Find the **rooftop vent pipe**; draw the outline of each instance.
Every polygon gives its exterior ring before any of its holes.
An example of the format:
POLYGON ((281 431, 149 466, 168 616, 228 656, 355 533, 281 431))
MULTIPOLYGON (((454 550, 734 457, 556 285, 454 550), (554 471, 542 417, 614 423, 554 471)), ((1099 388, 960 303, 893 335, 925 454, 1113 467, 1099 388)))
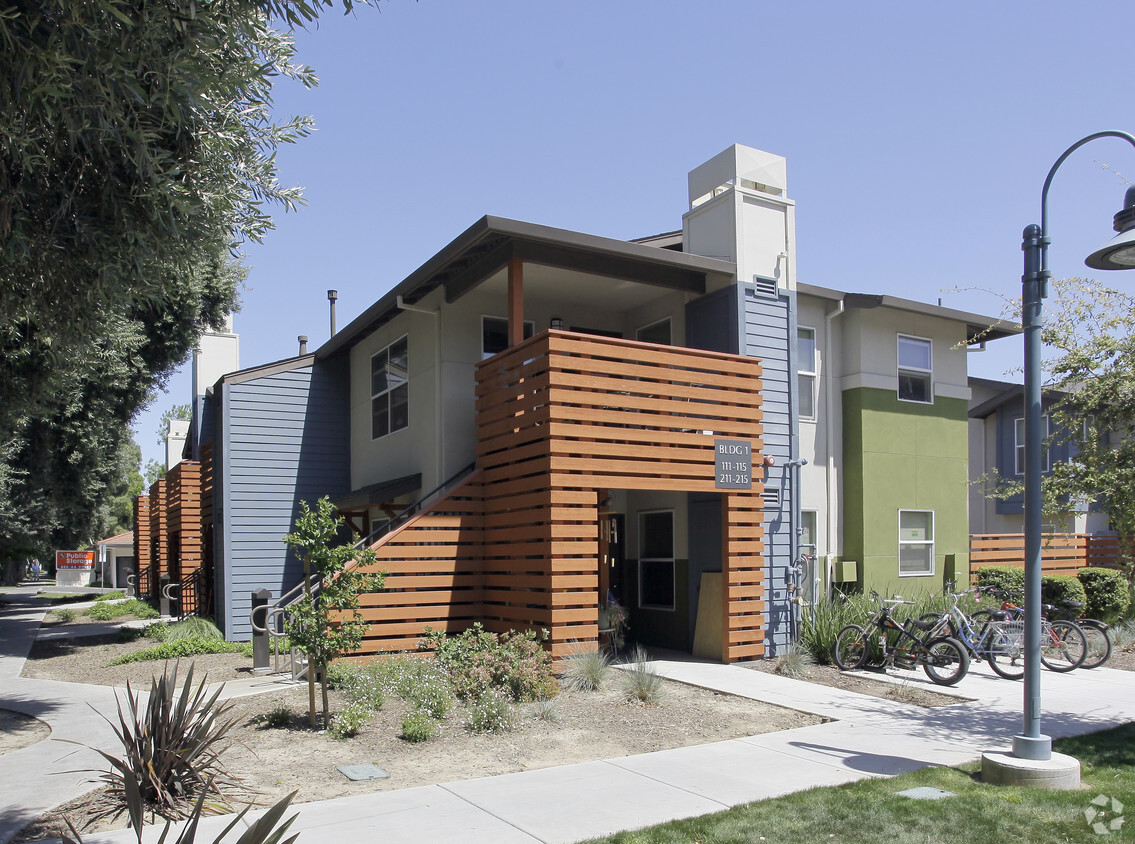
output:
POLYGON ((336 333, 336 316, 335 312, 337 296, 337 290, 331 289, 327 291, 327 297, 329 301, 330 313, 330 334, 332 338, 336 333))
POLYGON ((303 356, 307 354, 307 350, 308 336, 304 335, 298 335, 299 349, 299 355, 303 356))

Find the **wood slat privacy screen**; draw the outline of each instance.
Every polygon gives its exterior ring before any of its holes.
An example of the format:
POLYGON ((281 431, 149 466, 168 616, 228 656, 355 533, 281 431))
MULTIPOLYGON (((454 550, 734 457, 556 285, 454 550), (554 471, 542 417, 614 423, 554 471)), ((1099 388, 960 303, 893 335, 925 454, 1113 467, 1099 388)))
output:
POLYGON ((166 474, 166 531, 165 535, 168 545, 166 552, 171 580, 180 581, 190 576, 202 563, 201 464, 194 461, 182 461, 166 474))
MULTIPOLYGON (((715 492, 714 437, 750 440, 754 456, 761 453, 761 367, 754 358, 549 330, 478 365, 476 380, 477 472, 457 491, 375 545, 387 577, 386 590, 365 596, 365 616, 372 625, 363 653, 413 648, 424 626, 456 632, 479 620, 491 631, 548 628, 553 656, 564 656, 575 642, 597 642, 599 502, 609 489, 715 492)), ((724 624, 723 660, 730 661, 764 654, 765 600, 761 483, 754 480, 753 489, 723 492, 724 624)))
MULTIPOLYGON (((1100 566, 1112 568, 1122 568, 1120 541, 1117 536, 1097 536, 1075 533, 1060 534, 1043 534, 1041 543, 1042 571, 1044 575, 1075 575, 1084 566, 1100 566)), ((1025 546, 1023 533, 1008 534, 975 534, 970 536, 970 556, 971 580, 976 583, 978 569, 988 566, 1024 566, 1025 546)))

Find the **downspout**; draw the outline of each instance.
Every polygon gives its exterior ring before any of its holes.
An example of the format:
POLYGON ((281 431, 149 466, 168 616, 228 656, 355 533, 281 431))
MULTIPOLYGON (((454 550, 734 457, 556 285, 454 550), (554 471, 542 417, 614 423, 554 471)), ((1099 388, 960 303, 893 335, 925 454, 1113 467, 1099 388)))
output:
POLYGON ((396 299, 396 304, 399 309, 411 312, 430 315, 435 319, 435 414, 437 429, 437 441, 436 452, 438 457, 437 472, 434 485, 439 487, 443 482, 446 476, 445 462, 444 409, 442 402, 442 375, 441 342, 439 310, 426 309, 405 303, 401 294, 396 299))
POLYGON ((813 568, 813 600, 815 601, 826 583, 826 597, 831 598, 831 583, 830 572, 836 546, 835 540, 838 524, 836 509, 834 442, 835 432, 833 350, 833 323, 835 318, 843 314, 845 310, 845 303, 841 296, 837 308, 825 315, 825 355, 823 361, 824 377, 826 385, 825 439, 826 447, 826 467, 825 478, 826 488, 825 569, 822 577, 818 565, 813 568))

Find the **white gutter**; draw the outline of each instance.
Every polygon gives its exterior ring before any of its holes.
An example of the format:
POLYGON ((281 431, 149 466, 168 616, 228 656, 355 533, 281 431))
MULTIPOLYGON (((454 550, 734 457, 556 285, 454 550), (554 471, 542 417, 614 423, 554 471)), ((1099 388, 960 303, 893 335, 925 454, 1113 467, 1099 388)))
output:
POLYGON ((817 566, 814 571, 814 584, 813 595, 818 596, 826 581, 826 593, 830 599, 831 578, 830 574, 836 547, 835 539, 838 528, 836 505, 834 442, 835 407, 834 403, 833 338, 833 323, 835 318, 843 314, 845 310, 844 300, 841 296, 837 309, 825 314, 825 357, 822 362, 826 388, 825 434, 826 446, 826 503, 825 570, 822 578, 817 566))
POLYGON ((396 305, 400 310, 429 315, 435 319, 435 415, 437 429, 437 442, 436 451, 438 458, 437 469, 434 486, 440 486, 443 482, 445 477, 444 420, 444 407, 442 401, 442 380, 441 337, 439 313, 441 309, 435 310, 423 308, 405 303, 401 294, 396 296, 396 305))

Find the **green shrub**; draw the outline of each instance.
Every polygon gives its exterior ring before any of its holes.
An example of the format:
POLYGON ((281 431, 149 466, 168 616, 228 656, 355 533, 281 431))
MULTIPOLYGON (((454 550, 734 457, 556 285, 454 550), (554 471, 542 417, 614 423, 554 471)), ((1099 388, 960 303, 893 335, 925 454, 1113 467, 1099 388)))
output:
POLYGON ((102 594, 94 599, 96 602, 116 600, 125 598, 125 593, 122 591, 114 591, 102 594))
POLYGON ((979 568, 977 582, 979 587, 996 589, 1023 595, 1025 584, 1025 574, 1023 568, 1010 566, 992 566, 979 568))
POLYGON ((403 654, 386 660, 372 662, 366 667, 366 671, 380 688, 403 699, 417 709, 436 719, 444 718, 453 702, 447 675, 435 661, 403 654))
POLYGON ((597 690, 609 676, 612 669, 610 656, 606 652, 578 650, 566 656, 562 661, 562 681, 567 688, 578 691, 590 691, 597 690))
POLYGON ((152 647, 142 649, 123 655, 107 664, 111 666, 143 661, 175 659, 202 654, 241 652, 240 643, 230 643, 223 640, 185 638, 172 641, 163 642, 152 647))
POLYGON ((356 702, 351 702, 339 712, 333 715, 328 726, 328 732, 334 737, 340 740, 356 736, 370 718, 371 710, 365 706, 356 702))
POLYGON ((440 728, 437 722, 428 715, 420 710, 414 710, 403 717, 401 724, 402 738, 410 742, 423 742, 437 737, 440 733, 440 728))
POLYGON ((147 603, 136 599, 129 599, 122 601, 97 603, 85 612, 87 616, 95 620, 104 621, 114 620, 128 616, 133 616, 139 619, 154 619, 159 617, 160 613, 147 603))
MULTIPOLYGON (((1067 602, 1077 602, 1086 606, 1087 600, 1084 588, 1079 579, 1075 576, 1063 575, 1041 576, 1042 603, 1051 604, 1063 610, 1067 602)), ((1073 615, 1077 612, 1073 610, 1073 615)))
POLYGON ((1077 576, 1084 589, 1086 596, 1086 605, 1083 616, 1110 622, 1123 616, 1130 607, 1130 590, 1126 579, 1121 571, 1099 567, 1087 567, 1080 569, 1077 576))
POLYGON ((75 618, 76 614, 74 610, 63 608, 52 611, 56 621, 60 623, 65 624, 72 622, 75 618))
POLYGON ((294 721, 294 716, 290 708, 284 704, 277 704, 260 717, 261 723, 268 728, 275 729, 290 728, 294 721))
POLYGON ((448 674, 454 694, 462 700, 474 699, 490 688, 504 689, 515 701, 530 701, 552 697, 559 691, 552 671, 550 654, 540 645, 547 637, 546 631, 539 636, 533 631, 509 631, 498 638, 494 633, 484 630, 480 623, 458 635, 450 637, 443 632, 427 628, 419 644, 420 650, 434 650, 436 660, 448 674))
POLYGON ((353 662, 346 660, 339 660, 327 666, 326 671, 326 678, 330 689, 341 690, 348 688, 361 674, 363 667, 353 662))
POLYGON ((497 733, 509 731, 515 726, 515 710, 510 695, 502 689, 490 688, 477 697, 466 701, 466 714, 465 725, 467 730, 474 733, 497 733))
POLYGON ((647 705, 652 706, 658 705, 662 700, 664 682, 663 678, 648 665, 649 659, 646 653, 640 646, 636 646, 631 658, 630 668, 622 672, 622 679, 628 699, 637 700, 647 705))

